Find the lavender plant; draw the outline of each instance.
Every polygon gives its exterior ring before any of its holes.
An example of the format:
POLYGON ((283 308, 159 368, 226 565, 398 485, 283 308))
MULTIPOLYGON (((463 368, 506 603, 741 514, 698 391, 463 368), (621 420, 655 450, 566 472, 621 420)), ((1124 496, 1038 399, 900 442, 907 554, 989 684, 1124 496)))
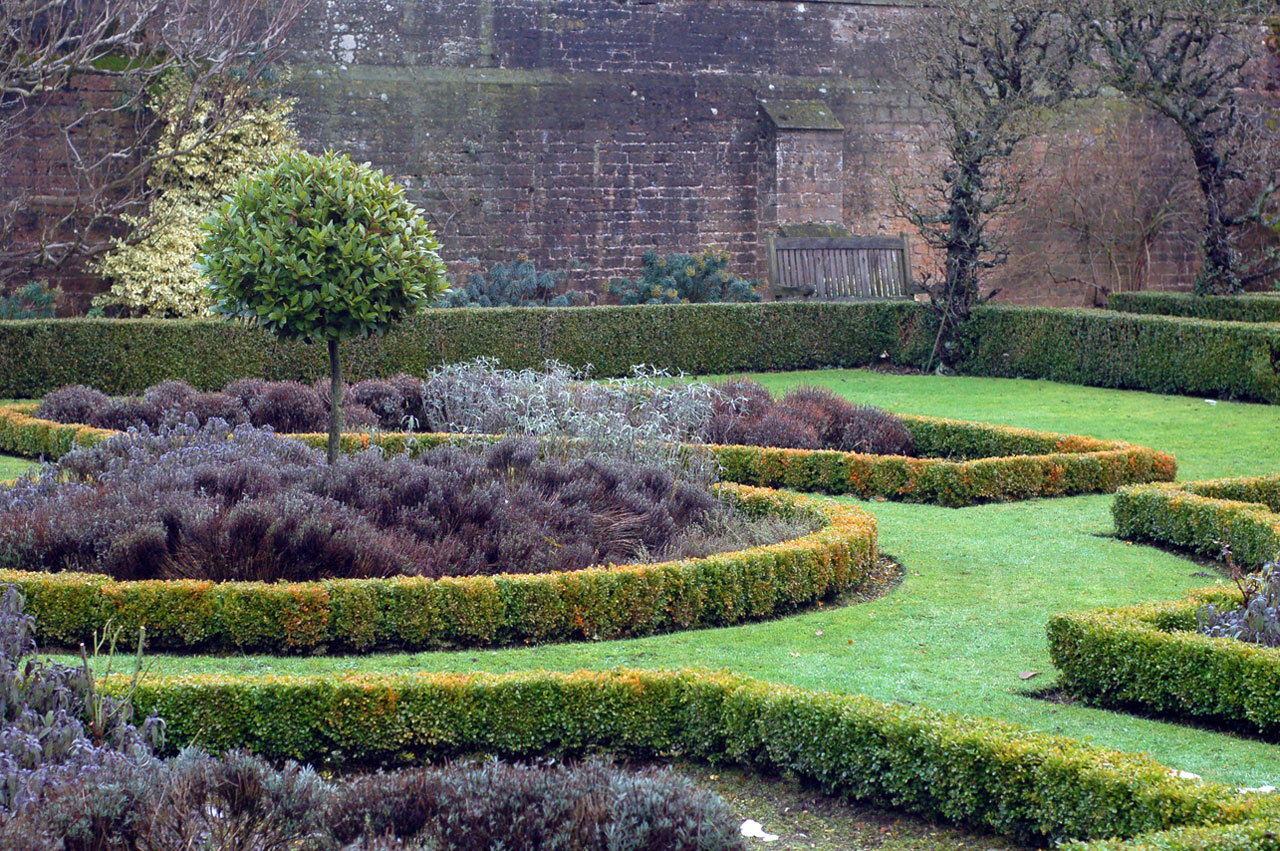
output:
POLYGON ((1197 612, 1197 631, 1210 636, 1229 638, 1270 647, 1280 647, 1280 565, 1268 562, 1257 575, 1246 575, 1228 558, 1228 565, 1233 579, 1241 593, 1241 604, 1234 608, 1224 608, 1208 603, 1197 612))
POLYGON ((21 594, 10 586, 0 597, 0 848, 28 851, 171 851, 175 849, 252 849, 258 851, 351 851, 374 848, 529 848, 604 851, 621 848, 662 848, 677 851, 714 851, 742 848, 735 821, 723 800, 666 769, 627 772, 597 759, 573 766, 462 762, 384 774, 357 775, 329 784, 310 768, 290 762, 278 767, 241 750, 215 757, 191 747, 167 759, 158 755, 164 726, 154 716, 135 727, 129 702, 99 694, 88 662, 73 668, 38 659, 32 619, 24 614, 21 594))
POLYGON ((0 493, 0 565, 30 570, 98 572, 120 579, 196 578, 217 580, 302 581, 333 577, 428 576, 569 571, 600 563, 680 557, 747 538, 759 544, 804 534, 813 527, 799 522, 784 529, 740 513, 697 482, 678 478, 662 467, 601 456, 553 458, 533 440, 511 438, 473 452, 449 445, 410 455, 385 456, 375 449, 328 464, 308 446, 244 424, 233 428, 216 419, 199 426, 194 417, 186 424, 119 434, 94 447, 77 450, 0 493))

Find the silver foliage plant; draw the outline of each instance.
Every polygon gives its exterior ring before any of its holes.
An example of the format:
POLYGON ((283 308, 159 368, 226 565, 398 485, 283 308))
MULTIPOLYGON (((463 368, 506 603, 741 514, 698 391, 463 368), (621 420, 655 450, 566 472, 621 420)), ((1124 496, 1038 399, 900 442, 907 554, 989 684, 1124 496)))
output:
POLYGON ((581 371, 555 361, 547 361, 541 369, 508 370, 499 368, 495 359, 482 358, 438 368, 425 376, 421 422, 409 421, 404 425, 412 430, 481 434, 520 435, 538 439, 550 456, 566 458, 601 456, 661 466, 684 478, 709 482, 718 477, 718 464, 710 453, 686 445, 703 439, 723 393, 712 384, 685 380, 683 375, 644 365, 633 366, 632 376, 591 382, 589 367, 581 371))
POLYGON ((1233 638, 1242 641, 1270 647, 1280 647, 1280 567, 1275 562, 1264 565, 1259 574, 1251 576, 1235 575, 1242 573, 1232 565, 1233 578, 1242 594, 1241 606, 1233 608, 1221 608, 1213 604, 1206 604, 1197 613, 1198 631, 1212 637, 1233 638))

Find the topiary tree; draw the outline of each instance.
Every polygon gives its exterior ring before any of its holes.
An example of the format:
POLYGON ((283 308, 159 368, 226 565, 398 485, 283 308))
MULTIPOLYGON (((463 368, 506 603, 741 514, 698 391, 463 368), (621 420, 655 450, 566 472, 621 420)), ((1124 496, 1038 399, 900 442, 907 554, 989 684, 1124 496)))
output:
POLYGON ((390 325, 426 306, 446 288, 445 267, 438 254, 439 244, 417 208, 404 198, 402 188, 367 164, 357 165, 344 155, 329 152, 319 157, 301 152, 283 156, 275 166, 239 183, 233 197, 202 226, 207 233, 198 267, 207 279, 215 301, 214 312, 251 321, 283 339, 327 342, 331 371, 330 420, 328 454, 331 463, 337 458, 342 423, 343 384, 338 341, 385 331, 390 325))

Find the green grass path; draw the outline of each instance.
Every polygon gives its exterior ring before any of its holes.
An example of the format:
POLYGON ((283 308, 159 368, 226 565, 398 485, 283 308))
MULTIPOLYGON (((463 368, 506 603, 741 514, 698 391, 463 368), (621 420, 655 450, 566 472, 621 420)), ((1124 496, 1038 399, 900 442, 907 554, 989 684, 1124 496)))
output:
MULTIPOLYGON (((774 681, 916 703, 955 712, 992 716, 1126 750, 1149 752, 1167 765, 1233 783, 1280 785, 1280 747, 1202 729, 1036 699, 1025 692, 1053 684, 1044 633, 1051 612, 1178 597, 1185 590, 1216 581, 1193 575, 1200 569, 1189 560, 1110 538, 1110 495, 953 509, 885 502, 864 504, 880 521, 881 550, 899 558, 908 571, 903 585, 891 595, 871 603, 815 611, 773 622, 624 641, 498 650, 340 657, 158 657, 157 672, 325 673, 340 670, 492 670, 681 666, 723 667, 774 681), (1041 672, 1025 682, 1019 674, 1041 672)), ((904 412, 940 415, 1130 440, 1177 453, 1182 479, 1261 473, 1280 470, 1280 408, 1012 380, 883 375, 857 371, 823 371, 763 376, 774 392, 803 383, 822 383, 853 399, 904 412)))

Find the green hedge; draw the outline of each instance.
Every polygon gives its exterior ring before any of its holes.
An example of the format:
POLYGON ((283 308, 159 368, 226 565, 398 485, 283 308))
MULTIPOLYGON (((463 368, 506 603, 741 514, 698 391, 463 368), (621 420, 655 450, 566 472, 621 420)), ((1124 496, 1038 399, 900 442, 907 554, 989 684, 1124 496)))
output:
POLYGON ((292 758, 322 764, 385 764, 478 751, 520 758, 606 749, 624 755, 680 755, 806 778, 843 797, 870 801, 1024 838, 1050 839, 1134 836, 1148 831, 1257 817, 1267 805, 1217 784, 1180 781, 1149 757, 1112 751, 994 720, 960 716, 856 696, 801 690, 728 673, 619 671, 604 673, 430 674, 281 677, 195 676, 143 681, 134 699, 138 710, 163 716, 172 748, 195 740, 214 750, 242 745, 273 759, 292 758))
MULTIPOLYGON (((931 342, 928 316, 911 303, 878 302, 853 305, 832 303, 674 305, 582 308, 469 308, 429 311, 401 324, 385 336, 344 344, 344 366, 351 380, 400 372, 419 374, 439 364, 490 355, 511 369, 538 366, 551 357, 576 366, 591 363, 599 376, 629 375, 633 364, 648 363, 700 374, 838 366, 864 366, 878 362, 882 353, 893 363, 921 362, 931 342)), ((328 374, 323 347, 280 343, 264 331, 214 320, 62 320, 0 321, 0 398, 33 398, 67 384, 84 383, 113 394, 138 392, 161 380, 178 377, 202 389, 215 389, 238 377, 313 380, 328 374)))
MULTIPOLYGON (((954 507, 990 501, 1004 501, 1110 491, 1132 482, 1169 481, 1176 476, 1176 462, 1170 454, 1126 443, 939 418, 903 415, 902 419, 926 457, 877 456, 852 453, 743 446, 713 446, 727 481, 766 487, 941 504, 954 507)), ((114 432, 36 419, 29 414, 35 407, 29 403, 0 408, 0 452, 55 459, 74 447, 92 445, 114 432)), ((347 434, 343 440, 344 451, 357 451, 374 443, 391 452, 417 451, 446 442, 493 439, 487 436, 379 433, 375 435, 347 434)), ((293 435, 318 449, 327 446, 326 434, 293 435)))
POLYGON ((975 310, 973 320, 967 327, 968 352, 960 371, 972 375, 1045 379, 1065 383, 1280 403, 1280 326, 1208 321, 1173 317, 1145 316, 1097 310, 988 306, 975 310))
POLYGON ((1120 608, 1109 608, 1052 616, 1048 628, 1050 655, 1062 673, 1061 684, 1073 694, 1103 706, 1138 707, 1155 712, 1211 719, 1245 726, 1273 738, 1280 734, 1280 650, 1228 638, 1214 638, 1195 632, 1197 610, 1208 601, 1225 608, 1240 604, 1238 593, 1219 588, 1196 592, 1185 601, 1120 608))
POLYGON ((1197 296, 1182 292, 1137 291, 1113 293, 1108 297, 1108 306, 1111 310, 1128 313, 1187 317, 1212 320, 1273 323, 1280 322, 1280 298, 1276 294, 1256 293, 1231 296, 1197 296))
POLYGON ((602 566, 573 572, 444 578, 339 579, 300 583, 215 582, 191 580, 116 581, 102 575, 0 571, 0 584, 13 584, 23 592, 42 644, 77 646, 110 624, 128 634, 145 625, 149 647, 167 650, 206 649, 298 654, 324 649, 363 652, 381 648, 428 649, 626 638, 667 631, 718 626, 775 617, 845 592, 867 576, 877 559, 875 519, 863 510, 823 500, 741 486, 726 486, 748 513, 815 515, 825 523, 819 531, 791 541, 700 558, 625 566, 602 566))
POLYGON ((1126 486, 1118 492, 1112 510, 1119 537, 1131 540, 1152 542, 1219 558, 1223 543, 1229 546, 1237 563, 1247 567, 1259 567, 1280 555, 1280 476, 1272 475, 1172 484, 1126 486))

